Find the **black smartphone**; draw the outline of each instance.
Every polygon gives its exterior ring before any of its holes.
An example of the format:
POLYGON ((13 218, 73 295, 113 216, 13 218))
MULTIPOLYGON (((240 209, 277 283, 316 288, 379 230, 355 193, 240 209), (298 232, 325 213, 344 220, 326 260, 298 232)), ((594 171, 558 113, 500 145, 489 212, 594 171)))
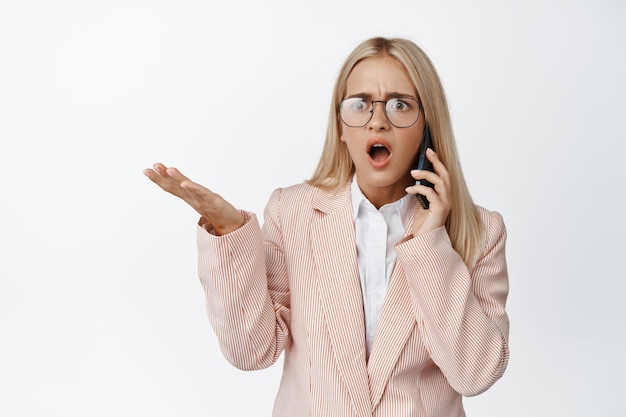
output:
MULTIPOLYGON (((426 158, 426 150, 429 148, 434 149, 428 124, 426 123, 424 127, 424 131, 419 150, 418 150, 414 166, 414 169, 423 170, 434 172, 433 164, 426 158)), ((424 195, 416 194, 416 196, 420 201, 425 210, 429 208, 429 201, 424 195)), ((416 185, 424 185, 433 188, 433 184, 426 180, 416 180, 416 185)))

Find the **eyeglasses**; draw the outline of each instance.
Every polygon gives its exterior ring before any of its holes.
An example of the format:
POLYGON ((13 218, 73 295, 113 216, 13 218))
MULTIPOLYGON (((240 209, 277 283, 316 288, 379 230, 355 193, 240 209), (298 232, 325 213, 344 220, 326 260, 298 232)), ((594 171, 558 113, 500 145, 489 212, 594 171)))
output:
POLYGON ((362 127, 368 124, 373 116, 375 103, 384 103, 385 114, 389 122, 394 126, 398 128, 406 128, 415 124, 419 118, 420 110, 420 105, 418 101, 412 98, 404 97, 393 98, 386 101, 374 101, 367 98, 359 97, 353 97, 342 100, 339 107, 340 117, 343 123, 350 127, 362 127))

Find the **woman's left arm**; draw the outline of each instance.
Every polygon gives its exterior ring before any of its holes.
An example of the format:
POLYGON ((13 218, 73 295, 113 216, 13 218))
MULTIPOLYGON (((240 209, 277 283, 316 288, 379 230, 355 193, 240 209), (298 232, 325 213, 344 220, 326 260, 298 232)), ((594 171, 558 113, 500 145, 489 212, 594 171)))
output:
POLYGON ((476 265, 470 270, 453 247, 446 230, 443 226, 399 243, 396 247, 398 260, 404 269, 411 289, 414 309, 419 330, 430 356, 456 391, 466 396, 476 395, 486 390, 502 376, 507 365, 509 354, 508 341, 509 323, 505 308, 508 291, 508 276, 505 257, 506 228, 499 213, 480 209, 486 236, 484 248, 476 265))

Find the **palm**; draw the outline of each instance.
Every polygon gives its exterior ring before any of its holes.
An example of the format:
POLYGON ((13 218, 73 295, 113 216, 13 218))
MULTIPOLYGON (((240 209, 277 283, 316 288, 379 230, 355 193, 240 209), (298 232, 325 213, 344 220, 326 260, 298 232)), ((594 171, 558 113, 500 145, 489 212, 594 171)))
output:
POLYGON ((153 168, 144 170, 144 174, 152 181, 165 191, 183 200, 195 210, 203 217, 210 222, 218 234, 224 234, 239 228, 243 223, 243 218, 240 212, 233 206, 219 195, 207 188, 190 180, 176 169, 172 167, 168 168, 160 163, 156 163, 153 168))

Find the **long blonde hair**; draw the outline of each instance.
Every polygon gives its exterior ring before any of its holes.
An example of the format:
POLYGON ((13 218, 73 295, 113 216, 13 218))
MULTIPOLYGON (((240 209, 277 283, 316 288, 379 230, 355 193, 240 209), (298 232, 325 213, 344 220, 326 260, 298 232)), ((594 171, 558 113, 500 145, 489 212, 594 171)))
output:
POLYGON ((464 179, 456 146, 449 112, 444 90, 433 64, 423 50, 411 41, 400 38, 389 39, 377 37, 365 41, 358 45, 348 57, 341 68, 334 88, 326 136, 321 158, 309 184, 328 190, 336 190, 352 178, 355 168, 345 143, 340 139, 341 128, 338 110, 341 100, 345 97, 347 80, 352 70, 358 63, 367 58, 383 55, 391 56, 403 65, 415 87, 424 110, 425 119, 430 128, 434 147, 439 157, 448 170, 451 180, 452 208, 445 225, 454 248, 470 268, 474 266, 480 255, 485 232, 480 218, 464 179))

